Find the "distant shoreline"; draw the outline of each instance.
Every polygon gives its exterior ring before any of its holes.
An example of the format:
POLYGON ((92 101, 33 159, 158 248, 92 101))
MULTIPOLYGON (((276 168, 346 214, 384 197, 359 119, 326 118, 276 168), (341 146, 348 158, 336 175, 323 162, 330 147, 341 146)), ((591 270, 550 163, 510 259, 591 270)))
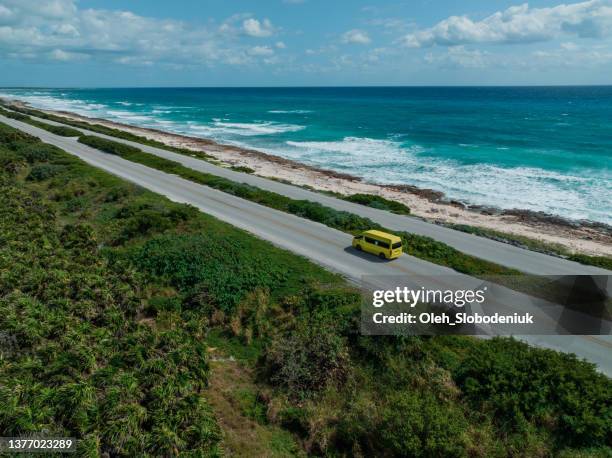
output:
POLYGON ((10 103, 77 120, 99 124, 152 139, 171 146, 205 152, 226 166, 245 167, 253 170, 256 175, 284 181, 316 190, 345 194, 366 193, 380 195, 388 199, 399 201, 410 207, 413 215, 438 224, 472 226, 534 239, 545 243, 559 246, 573 253, 612 256, 612 227, 604 223, 581 220, 575 220, 531 210, 517 209, 504 210, 493 206, 474 205, 456 200, 448 199, 441 191, 420 188, 412 185, 396 185, 365 182, 361 177, 312 166, 253 149, 219 143, 210 139, 177 134, 156 129, 120 123, 101 118, 92 118, 65 111, 42 109, 30 105, 17 99, 11 99, 10 103))

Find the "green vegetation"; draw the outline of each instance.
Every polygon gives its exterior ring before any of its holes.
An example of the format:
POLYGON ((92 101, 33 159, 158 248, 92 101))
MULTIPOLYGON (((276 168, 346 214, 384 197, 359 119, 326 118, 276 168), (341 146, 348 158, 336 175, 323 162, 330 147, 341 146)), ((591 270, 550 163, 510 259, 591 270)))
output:
POLYGON ((410 215, 410 209, 405 205, 399 202, 386 199, 378 195, 366 194, 354 194, 349 196, 342 196, 341 198, 348 201, 370 207, 388 211, 398 214, 405 215, 410 215))
POLYGON ((54 134, 67 137, 78 137, 83 134, 79 131, 66 126, 58 126, 49 124, 36 120, 35 120, 24 114, 5 110, 0 107, 0 115, 2 115, 13 119, 18 120, 43 129, 48 131, 54 134))
MULTIPOLYGON (((23 150, 31 153, 33 145, 41 145, 33 138, 2 128, 0 133, 2 169, 0 173, 0 323, 2 343, 0 361, 0 429, 6 435, 21 436, 44 431, 57 436, 79 437, 79 451, 82 456, 98 456, 102 453, 124 456, 174 454, 176 450, 197 452, 204 456, 217 456, 220 431, 201 391, 206 386, 208 369, 202 337, 205 329, 202 317, 165 315, 163 323, 149 323, 142 314, 146 286, 139 274, 127 266, 111 266, 99 255, 97 234, 86 221, 62 225, 57 203, 44 200, 40 194, 20 179, 25 174, 32 176, 37 167, 56 167, 56 174, 37 176, 36 183, 57 179, 51 190, 84 167, 57 151, 51 152, 48 164, 24 160, 23 150)), ((101 192, 104 178, 91 173, 81 188, 84 195, 101 192)))
POLYGON ((29 108, 4 104, 9 108, 23 114, 29 115, 57 122, 74 127, 88 130, 94 132, 111 136, 118 138, 165 149, 171 151, 209 161, 214 161, 215 158, 203 152, 181 148, 173 147, 149 138, 133 134, 119 129, 115 129, 99 124, 76 120, 61 116, 59 116, 29 108))
POLYGON ((244 166, 231 166, 230 169, 237 172, 252 174, 256 171, 252 169, 252 168, 244 166))
MULTIPOLYGON (((0 108, 0 113, 12 118, 32 123, 37 121, 31 119, 21 113, 26 113, 40 118, 47 119, 115 137, 168 150, 212 162, 216 162, 215 158, 203 152, 181 148, 173 147, 151 139, 120 130, 93 123, 85 122, 54 115, 37 110, 9 105, 11 109, 21 112, 19 113, 9 112, 0 108)), ((556 254, 582 264, 600 267, 612 270, 612 258, 604 256, 593 256, 569 253, 562 247, 529 238, 483 228, 458 224, 448 226, 454 229, 497 240, 505 243, 516 244, 530 250, 556 254)), ((371 207, 406 215, 410 214, 410 209, 402 203, 389 200, 379 196, 367 194, 358 194, 347 196, 330 193, 339 198, 371 207)), ((79 136, 74 132, 69 129, 63 133, 56 132, 40 125, 34 124, 59 135, 70 136, 79 136)), ((231 167, 232 170, 247 173, 254 173, 254 170, 247 167, 231 167)), ((277 180, 288 184, 292 184, 283 180, 277 180)), ((427 244, 432 245, 428 239, 427 244)))
POLYGON ((68 137, 78 137, 83 134, 79 131, 66 126, 60 126, 52 125, 35 120, 31 120, 27 122, 32 125, 46 130, 56 135, 68 137))
POLYGON ((13 119, 21 121, 26 121, 30 120, 30 117, 24 114, 18 112, 10 111, 0 108, 0 115, 13 119))
MULTIPOLYGON (((180 176, 187 179, 260 204, 318 222, 333 228, 354 234, 369 229, 377 229, 389 231, 371 220, 351 213, 337 210, 306 200, 294 200, 288 197, 206 173, 193 170, 180 164, 142 151, 131 146, 94 136, 81 136, 80 142, 110 154, 118 155, 125 159, 180 176)), ((439 264, 448 266, 460 272, 475 275, 518 275, 519 272, 463 253, 443 243, 430 238, 409 233, 396 233, 404 239, 404 249, 409 254, 439 264)))
POLYGON ((593 256, 582 254, 577 254, 571 253, 562 246, 537 240, 531 238, 489 229, 460 224, 451 224, 447 227, 464 232, 523 247, 523 248, 548 254, 553 254, 586 265, 590 265, 610 270, 612 270, 612 258, 604 256, 593 256))
POLYGON ((571 260, 583 264, 591 265, 605 269, 612 270, 612 258, 604 256, 592 256, 581 254, 572 254, 567 257, 571 260))
POLYGON ((612 452, 612 381, 594 370, 594 366, 569 355, 532 348, 511 339, 479 340, 467 337, 366 337, 359 335, 360 295, 337 277, 306 261, 208 216, 110 176, 34 138, 0 125, 0 333, 0 429, 10 436, 42 431, 81 438, 80 451, 83 456, 217 456, 231 437, 233 450, 242 450, 236 442, 244 423, 253 425, 252 453, 268 456, 292 456, 306 453, 316 456, 437 456, 494 457, 523 456, 606 456, 612 452), (207 359, 213 347, 225 356, 239 359, 241 380, 253 373, 250 383, 232 387, 236 365, 207 359), (223 440, 218 424, 226 428, 223 440))
POLYGON ((9 435, 22 435, 45 430, 54 434, 80 437, 82 454, 92 456, 102 453, 125 456, 164 455, 193 451, 198 456, 217 456, 220 433, 204 395, 209 372, 205 343, 210 316, 201 311, 220 303, 227 310, 251 289, 272 287, 278 295, 309 281, 309 275, 321 282, 335 282, 339 279, 294 256, 265 244, 242 232, 197 212, 194 208, 173 203, 92 168, 53 147, 23 133, 0 125, 0 288, 0 324, 2 343, 0 366, 0 429, 9 435), (200 247, 198 263, 179 257, 193 251, 194 244, 200 247), (158 282, 146 279, 148 272, 165 278, 158 282), (162 266, 163 259, 177 260, 175 265, 162 266), (182 285, 180 293, 171 285, 182 285))

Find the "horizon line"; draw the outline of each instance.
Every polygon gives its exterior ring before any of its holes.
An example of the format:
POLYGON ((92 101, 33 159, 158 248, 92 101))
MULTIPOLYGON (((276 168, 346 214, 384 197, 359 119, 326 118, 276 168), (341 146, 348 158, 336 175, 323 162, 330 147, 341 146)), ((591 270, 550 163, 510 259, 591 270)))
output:
POLYGON ((272 85, 247 86, 233 85, 228 86, 216 85, 177 85, 159 86, 155 85, 147 86, 127 86, 121 85, 101 86, 95 85, 39 86, 4 86, 0 85, 0 89, 294 89, 317 88, 428 88, 528 88, 573 87, 612 87, 612 83, 606 84, 517 84, 513 85, 503 84, 474 84, 452 85, 404 85, 400 84, 382 85, 283 85, 276 86, 272 85))

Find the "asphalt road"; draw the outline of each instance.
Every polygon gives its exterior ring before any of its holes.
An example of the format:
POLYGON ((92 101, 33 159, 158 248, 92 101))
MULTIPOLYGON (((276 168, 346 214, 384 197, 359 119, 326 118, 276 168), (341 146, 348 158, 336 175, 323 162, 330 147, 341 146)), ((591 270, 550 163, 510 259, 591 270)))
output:
MULTIPOLYGON (((79 143, 76 138, 61 137, 27 124, 0 116, 0 121, 38 137, 43 141, 57 146, 90 164, 169 198, 174 201, 191 204, 204 212, 245 230, 280 247, 301 255, 358 283, 365 276, 371 276, 371 287, 388 288, 396 285, 393 276, 415 277, 420 276, 429 277, 423 286, 430 288, 463 287, 476 287, 481 284, 480 280, 459 274, 448 268, 405 255, 394 261, 383 261, 369 255, 351 249, 351 236, 323 225, 263 206, 192 182, 97 150, 79 143)), ((519 336, 523 340, 539 346, 574 353, 597 364, 602 372, 612 376, 612 336, 558 336, 548 335, 544 336, 519 336)), ((548 304, 520 293, 504 289, 503 307, 508 310, 539 312, 539 306, 548 304)), ((543 319, 553 320, 557 317, 542 315, 543 319)))
MULTIPOLYGON (((424 221, 415 217, 399 215, 349 202, 305 189, 245 173, 238 172, 195 158, 165 150, 81 129, 77 129, 89 134, 130 145, 152 154, 180 163, 189 168, 227 178, 233 181, 245 183, 295 199, 313 201, 332 208, 349 212, 368 218, 392 230, 409 232, 430 237, 447 244, 465 253, 527 273, 539 275, 570 275, 577 274, 612 275, 611 271, 527 250, 504 243, 454 230, 424 221)), ((48 123, 62 125, 48 120, 35 118, 48 123)))

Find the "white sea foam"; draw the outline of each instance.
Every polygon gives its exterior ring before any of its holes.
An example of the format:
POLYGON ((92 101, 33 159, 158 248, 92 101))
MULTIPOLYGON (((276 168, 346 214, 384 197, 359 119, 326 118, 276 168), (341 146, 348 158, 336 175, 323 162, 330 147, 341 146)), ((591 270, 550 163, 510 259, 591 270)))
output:
POLYGON ((28 103, 35 107, 51 110, 62 111, 68 111, 87 116, 100 116, 108 106, 103 104, 91 102, 85 100, 61 98, 54 97, 42 92, 33 92, 31 93, 17 96, 13 94, 0 94, 0 97, 4 97, 10 99, 17 99, 28 103))
POLYGON ((111 110, 107 110, 106 113, 111 117, 115 119, 122 120, 138 124, 139 123, 148 123, 154 121, 154 118, 138 113, 125 111, 111 110))
POLYGON ((268 113, 275 114, 305 114, 314 112, 311 110, 307 110, 297 109, 295 110, 269 110, 268 113))
POLYGON ((352 137, 347 137, 340 141, 322 142, 285 142, 289 147, 283 155, 302 162, 321 167, 334 169, 360 176, 371 182, 391 184, 409 184, 443 191, 448 197, 480 205, 491 205, 506 209, 517 208, 548 212, 575 219, 588 219, 612 223, 612 202, 602 202, 601 196, 612 195, 612 181, 607 171, 587 171, 580 174, 568 174, 527 167, 500 167, 487 164, 473 164, 467 165, 434 157, 432 152, 415 145, 409 145, 394 141, 352 137))
POLYGON ((238 136, 243 137, 278 134, 288 132, 294 132, 304 130, 305 126, 290 124, 285 124, 269 122, 241 123, 237 123, 227 122, 216 118, 211 124, 196 124, 189 127, 196 132, 205 135, 213 136, 215 138, 219 138, 228 136, 238 136))

